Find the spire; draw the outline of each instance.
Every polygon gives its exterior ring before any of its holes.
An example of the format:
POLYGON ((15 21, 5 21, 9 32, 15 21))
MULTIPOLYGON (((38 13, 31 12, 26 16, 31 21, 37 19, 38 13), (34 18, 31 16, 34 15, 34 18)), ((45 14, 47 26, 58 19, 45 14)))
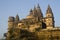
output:
POLYGON ((40 8, 39 4, 38 3, 37 8, 41 9, 40 8))
POLYGON ((40 17, 38 18, 43 17, 43 15, 40 7, 38 3, 36 10, 37 8, 37 12, 39 16, 40 17))
POLYGON ((50 5, 48 5, 47 12, 48 13, 52 13, 52 9, 51 9, 50 5))
POLYGON ((41 13, 41 9, 38 3, 37 7, 37 11, 40 11, 41 13))
POLYGON ((51 8, 49 4, 48 7, 46 11, 46 19, 48 19, 46 22, 46 27, 49 28, 53 28, 54 26, 54 16, 51 8))
POLYGON ((19 17, 17 13, 15 20, 18 21, 19 21, 19 17))
POLYGON ((34 15, 36 15, 37 11, 35 6, 34 5, 33 14, 34 15))
POLYGON ((33 12, 36 12, 36 7, 34 6, 33 12))
POLYGON ((46 17, 54 17, 52 10, 49 4, 48 7, 46 11, 46 17))
POLYGON ((34 10, 36 10, 36 7, 34 5, 34 10))

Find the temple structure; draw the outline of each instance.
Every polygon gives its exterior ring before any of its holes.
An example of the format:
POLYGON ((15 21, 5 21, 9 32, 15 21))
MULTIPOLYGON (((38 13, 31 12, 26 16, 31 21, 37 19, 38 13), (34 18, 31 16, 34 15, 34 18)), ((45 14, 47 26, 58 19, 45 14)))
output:
POLYGON ((17 17, 9 16, 8 23, 8 30, 6 40, 55 40, 60 39, 60 28, 59 27, 55 27, 55 22, 53 13, 51 8, 49 4, 46 11, 46 16, 44 17, 40 7, 38 3, 37 7, 34 7, 34 8, 30 10, 29 15, 27 15, 27 17, 23 19, 20 20, 18 14, 15 16, 17 17))

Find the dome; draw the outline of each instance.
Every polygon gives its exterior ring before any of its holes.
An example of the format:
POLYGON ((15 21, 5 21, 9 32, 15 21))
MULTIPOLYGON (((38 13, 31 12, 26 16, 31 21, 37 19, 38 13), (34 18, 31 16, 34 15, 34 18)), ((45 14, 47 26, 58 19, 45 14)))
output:
POLYGON ((34 18, 34 16, 33 15, 29 15, 25 18, 34 18))

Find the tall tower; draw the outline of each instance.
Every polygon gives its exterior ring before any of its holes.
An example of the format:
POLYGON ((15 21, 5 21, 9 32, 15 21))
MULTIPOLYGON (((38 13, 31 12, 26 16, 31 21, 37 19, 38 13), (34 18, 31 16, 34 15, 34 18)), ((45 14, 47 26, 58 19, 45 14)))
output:
POLYGON ((19 26, 18 25, 19 19, 18 13, 15 18, 15 27, 19 26))
POLYGON ((12 32, 11 29, 14 28, 14 24, 15 18, 11 16, 9 16, 8 21, 8 29, 7 36, 6 40, 9 40, 11 35, 10 32, 12 32))
POLYGON ((19 17, 17 13, 15 20, 16 22, 19 21, 19 17))
POLYGON ((37 13, 39 18, 43 18, 43 15, 40 7, 38 3, 36 10, 37 8, 37 13))
POLYGON ((52 12, 52 8, 51 10, 50 5, 48 5, 48 7, 46 11, 46 25, 47 27, 45 28, 53 28, 54 26, 54 17, 52 12))
POLYGON ((33 14, 36 18, 37 16, 37 11, 35 6, 34 5, 33 14))

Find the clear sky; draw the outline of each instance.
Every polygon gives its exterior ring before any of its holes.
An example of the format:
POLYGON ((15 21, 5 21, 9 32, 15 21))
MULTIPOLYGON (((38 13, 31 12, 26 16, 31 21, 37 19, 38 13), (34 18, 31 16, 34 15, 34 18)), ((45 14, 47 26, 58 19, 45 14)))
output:
POLYGON ((60 26, 60 0, 0 0, 0 38, 3 38, 3 34, 8 31, 7 30, 8 25, 7 27, 8 23, 8 17, 11 16, 16 16, 17 12, 18 13, 20 18, 24 18, 29 14, 29 10, 33 8, 35 7, 33 6, 36 6, 39 2, 39 4, 44 15, 45 15, 48 4, 50 4, 51 7, 55 18, 55 24, 56 26, 60 26))

